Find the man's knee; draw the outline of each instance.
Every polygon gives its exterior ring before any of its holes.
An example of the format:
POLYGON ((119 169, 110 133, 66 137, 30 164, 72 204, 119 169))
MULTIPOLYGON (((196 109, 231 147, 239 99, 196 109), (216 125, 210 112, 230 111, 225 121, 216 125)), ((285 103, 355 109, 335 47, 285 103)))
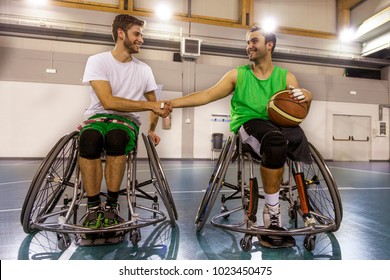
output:
POLYGON ((273 131, 266 134, 262 139, 260 152, 261 154, 261 161, 263 166, 271 169, 275 169, 283 167, 286 161, 287 153, 287 141, 285 137, 281 132, 277 131, 273 131))
POLYGON ((88 159, 96 159, 100 158, 103 147, 104 140, 103 136, 100 131, 93 129, 85 129, 81 134, 79 140, 79 145, 80 157, 82 157, 88 159))
POLYGON ((113 129, 108 132, 106 136, 105 146, 106 154, 110 156, 116 156, 125 155, 126 153, 126 148, 130 138, 127 132, 121 129, 113 129))

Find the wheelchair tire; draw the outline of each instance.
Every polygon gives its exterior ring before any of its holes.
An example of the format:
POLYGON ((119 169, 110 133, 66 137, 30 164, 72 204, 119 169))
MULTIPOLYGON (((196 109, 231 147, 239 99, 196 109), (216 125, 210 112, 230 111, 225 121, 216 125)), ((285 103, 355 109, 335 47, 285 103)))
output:
POLYGON ((150 169, 152 178, 156 179, 157 184, 154 184, 166 208, 168 215, 170 218, 171 224, 174 228, 175 222, 178 219, 176 207, 173 199, 171 191, 160 161, 156 151, 153 143, 150 137, 143 134, 142 135, 145 145, 147 151, 150 169))
MULTIPOLYGON (((333 219, 336 225, 333 231, 337 231, 339 229, 342 219, 343 214, 341 198, 335 181, 329 169, 321 155, 315 147, 310 143, 310 149, 313 160, 313 164, 304 164, 304 171, 307 188, 307 192, 310 210, 314 212, 333 219)), ((320 223, 325 223, 321 219, 317 218, 320 223)))
MULTIPOLYGON (((31 196, 31 192, 33 188, 31 188, 31 186, 35 185, 36 182, 42 171, 43 165, 44 167, 46 163, 53 151, 57 146, 66 135, 64 135, 57 141, 56 145, 53 146, 47 155, 41 163, 36 172, 30 184, 30 187, 28 191, 26 195, 26 198, 30 197, 31 196)), ((25 199, 23 204, 21 213, 20 218, 20 223, 23 224, 23 218, 25 215, 25 210, 28 200, 29 199, 25 199)))
POLYGON ((77 161, 77 156, 78 152, 77 145, 78 132, 75 131, 62 137, 47 155, 32 182, 29 189, 23 206, 21 219, 24 232, 28 234, 35 232, 37 229, 33 224, 41 224, 45 222, 49 214, 54 210, 61 198, 64 192, 66 187, 74 185, 70 180, 74 171, 77 161))
POLYGON ((218 195, 223 183, 224 178, 235 148, 235 137, 233 141, 230 136, 223 147, 219 157, 209 181, 208 186, 198 209, 195 220, 195 223, 197 227, 197 232, 201 231, 209 216, 214 205, 218 195))
POLYGON ((162 180, 162 186, 165 191, 167 195, 167 198, 169 203, 172 208, 175 219, 177 220, 178 218, 177 210, 175 205, 168 181, 165 174, 159 157, 156 150, 150 137, 149 136, 149 141, 152 149, 151 150, 155 159, 157 166, 157 170, 162 180))

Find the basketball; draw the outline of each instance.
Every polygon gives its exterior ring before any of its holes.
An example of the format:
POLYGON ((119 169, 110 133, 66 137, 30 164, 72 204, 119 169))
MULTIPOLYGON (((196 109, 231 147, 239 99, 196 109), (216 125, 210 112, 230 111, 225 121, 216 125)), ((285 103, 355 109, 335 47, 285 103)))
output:
POLYGON ((268 103, 267 110, 270 121, 279 126, 284 127, 294 127, 299 125, 306 117, 308 112, 307 103, 299 103, 290 98, 291 90, 283 90, 278 92, 272 96, 268 103))

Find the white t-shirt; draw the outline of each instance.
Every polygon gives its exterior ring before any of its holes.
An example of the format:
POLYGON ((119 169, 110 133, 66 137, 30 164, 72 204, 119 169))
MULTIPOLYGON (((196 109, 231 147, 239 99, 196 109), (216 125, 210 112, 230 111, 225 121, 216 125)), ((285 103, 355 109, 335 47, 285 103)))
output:
MULTIPOLYGON (((132 61, 125 63, 120 62, 115 59, 110 51, 90 56, 87 62, 83 78, 83 83, 89 83, 94 80, 100 80, 109 81, 112 91, 113 96, 123 97, 124 98, 134 100, 145 100, 144 93, 158 89, 151 69, 148 65, 133 57, 132 61)), ((91 86, 90 88, 91 103, 84 115, 87 118, 100 113, 120 115, 131 119, 135 121, 137 125, 140 125, 140 118, 138 113, 130 112, 120 112, 112 110, 105 110, 99 100, 91 86)))

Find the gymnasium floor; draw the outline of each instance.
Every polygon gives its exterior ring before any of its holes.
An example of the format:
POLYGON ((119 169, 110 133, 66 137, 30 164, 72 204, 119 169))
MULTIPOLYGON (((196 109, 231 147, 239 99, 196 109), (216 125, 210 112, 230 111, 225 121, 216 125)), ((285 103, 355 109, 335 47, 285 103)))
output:
MULTIPOLYGON (((204 260, 264 259, 297 260, 323 259, 346 260, 390 260, 390 254, 390 166, 390 162, 329 162, 328 164, 340 190, 344 212, 343 220, 340 228, 337 232, 316 236, 319 241, 311 253, 303 247, 303 237, 296 236, 297 246, 287 249, 269 249, 261 247, 255 238, 251 251, 247 252, 241 250, 239 244, 242 234, 223 230, 215 227, 208 221, 201 233, 196 233, 194 218, 215 162, 210 160, 188 161, 175 161, 171 160, 161 161, 169 183, 178 212, 179 219, 175 228, 171 228, 169 221, 141 229, 142 239, 135 247, 127 239, 120 244, 91 247, 79 247, 74 243, 65 251, 58 250, 55 234, 48 232, 40 232, 34 235, 25 234, 20 223, 21 208, 32 178, 40 163, 40 160, 0 160, 0 260, 35 259, 45 259, 49 260, 66 259, 91 260, 98 259, 137 259, 142 260, 153 259, 204 260)), ((138 161, 138 170, 141 178, 147 169, 147 161, 138 161)), ((219 213, 217 202, 213 209, 214 213, 219 213)))

